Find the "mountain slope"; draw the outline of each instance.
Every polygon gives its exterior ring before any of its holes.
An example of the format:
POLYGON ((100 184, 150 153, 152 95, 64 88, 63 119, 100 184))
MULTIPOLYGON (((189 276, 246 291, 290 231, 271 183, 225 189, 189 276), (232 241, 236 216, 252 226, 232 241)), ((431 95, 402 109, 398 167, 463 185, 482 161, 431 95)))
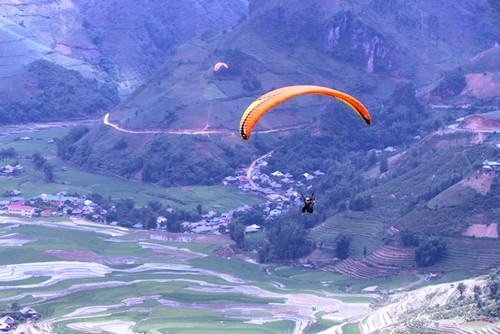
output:
POLYGON ((14 28, 24 30, 28 36, 60 57, 73 58, 77 61, 88 63, 111 76, 118 83, 122 94, 127 94, 137 87, 144 83, 153 70, 167 59, 171 48, 188 40, 198 33, 207 30, 214 34, 231 28, 247 11, 246 0, 229 1, 225 0, 215 1, 198 0, 186 2, 168 2, 156 0, 145 2, 126 2, 114 0, 99 1, 75 0, 54 0, 46 1, 27 0, 20 2, 10 2, 0 6, 0 16, 9 21, 14 28), (189 16, 197 18, 192 21, 189 16))
POLYGON ((44 1, 25 0, 21 1, 9 1, 0 5, 0 92, 2 99, 0 106, 0 124, 7 124, 34 121, 60 121, 68 119, 96 117, 101 115, 119 102, 119 98, 126 96, 146 81, 152 72, 169 57, 172 48, 198 34, 204 34, 205 38, 212 38, 223 31, 231 28, 247 11, 247 0, 231 1, 226 0, 179 2, 151 1, 147 2, 50 0, 44 1), (187 18, 191 15, 198 18, 194 21, 187 18))
MULTIPOLYGON (((415 102, 399 101, 391 96, 401 97, 401 85, 407 84, 404 93, 412 100, 415 89, 432 83, 443 74, 492 46, 498 36, 498 25, 488 3, 479 4, 464 0, 451 7, 443 3, 421 3, 408 5, 398 2, 366 1, 362 3, 314 2, 290 1, 285 5, 278 1, 251 2, 249 17, 229 32, 214 39, 201 36, 176 48, 167 64, 154 75, 150 82, 139 89, 110 113, 110 120, 130 130, 161 134, 181 129, 196 130, 219 129, 228 136, 214 135, 197 150, 199 154, 185 160, 185 165, 197 164, 199 156, 216 159, 218 164, 228 167, 228 155, 220 153, 222 145, 230 156, 243 150, 235 134, 240 116, 253 99, 268 90, 285 85, 313 83, 333 87, 359 97, 372 113, 374 119, 373 136, 365 141, 379 148, 381 144, 398 145, 409 138, 400 135, 406 131, 413 136, 433 128, 431 123, 422 128, 423 121, 432 122, 427 111, 414 112, 415 102), (216 74, 211 67, 218 61, 229 63, 229 70, 216 74), (392 142, 376 138, 394 132, 392 142), (409 104, 406 110, 400 108, 401 102, 409 104), (398 127, 402 120, 405 128, 398 127)), ((82 167, 91 169, 97 164, 100 170, 108 169, 123 175, 141 178, 145 160, 152 159, 147 151, 153 135, 129 135, 101 125, 97 125, 84 140, 91 152, 85 159, 74 157, 73 161, 83 161, 82 167), (101 144, 103 134, 111 145, 123 138, 132 149, 126 149, 118 156, 101 144), (126 172, 120 172, 115 166, 123 164, 128 159, 126 172)), ((344 104, 316 97, 305 97, 288 102, 262 119, 257 130, 295 126, 307 126, 323 113, 338 113, 347 116, 350 112, 344 104)), ((264 152, 273 140, 270 134, 245 144, 245 149, 253 149, 253 144, 258 142, 260 152, 264 152)), ((178 147, 192 146, 197 137, 180 139, 164 134, 164 138, 178 147)), ((152 181, 168 184, 182 181, 165 176, 152 181)), ((344 125, 356 131, 361 128, 350 124, 344 125)), ((246 158, 242 157, 229 165, 233 166, 246 158)), ((175 153, 170 149, 162 153, 169 155, 175 153)))

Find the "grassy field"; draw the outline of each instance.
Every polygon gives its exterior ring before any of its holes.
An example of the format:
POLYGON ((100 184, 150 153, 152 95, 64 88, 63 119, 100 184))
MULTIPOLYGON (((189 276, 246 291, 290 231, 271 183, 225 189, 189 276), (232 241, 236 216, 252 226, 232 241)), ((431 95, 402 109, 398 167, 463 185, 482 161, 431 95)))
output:
POLYGON ((336 325, 339 324, 335 322, 327 319, 323 319, 323 312, 319 312, 316 316, 318 320, 318 321, 309 328, 308 329, 305 333, 306 334, 313 334, 326 330, 331 327, 336 325))
MULTIPOLYGON (((94 192, 116 199, 131 198, 139 206, 145 205, 150 201, 157 200, 170 207, 179 208, 190 211, 195 210, 198 204, 202 204, 204 211, 224 212, 245 205, 254 205, 262 202, 261 198, 253 195, 240 193, 236 187, 212 186, 200 186, 163 188, 155 185, 127 180, 122 178, 98 175, 79 170, 74 166, 57 158, 57 146, 53 143, 49 143, 50 139, 62 137, 69 131, 70 127, 40 129, 34 132, 26 130, 0 137, 1 148, 14 148, 19 156, 30 156, 36 152, 40 153, 52 164, 54 171, 55 183, 44 183, 41 171, 35 170, 29 159, 8 159, 3 161, 1 165, 19 163, 24 169, 25 173, 19 177, 0 177, 0 189, 9 190, 17 189, 23 192, 23 197, 28 198, 42 194, 55 194, 61 191, 65 191, 69 194, 76 194, 84 195, 94 192), (30 141, 17 140, 21 137, 30 137, 30 141)), ((0 195, 0 199, 7 199, 2 197, 3 191, 0 195)))

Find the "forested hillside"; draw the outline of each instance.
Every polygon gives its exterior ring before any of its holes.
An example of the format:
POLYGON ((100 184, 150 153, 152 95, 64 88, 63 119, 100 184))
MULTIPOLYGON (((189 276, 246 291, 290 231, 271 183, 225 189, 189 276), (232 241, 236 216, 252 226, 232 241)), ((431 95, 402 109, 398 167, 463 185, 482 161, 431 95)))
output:
POLYGON ((110 0, 104 1, 53 0, 45 1, 26 0, 4 2, 0 7, 0 92, 2 99, 0 106, 0 125, 33 121, 63 121, 68 119, 100 117, 118 103, 120 98, 124 98, 141 85, 148 81, 150 75, 170 57, 172 48, 204 32, 213 37, 232 28, 247 12, 247 0, 196 1, 188 2, 149 1, 145 3, 136 1, 128 2, 110 0), (198 18, 194 21, 187 18, 191 15, 198 18))
MULTIPOLYGON (((407 4, 399 1, 335 2, 308 3, 293 1, 284 5, 276 1, 265 2, 253 1, 247 18, 227 33, 219 36, 204 34, 176 48, 170 60, 156 73, 149 83, 136 91, 110 113, 110 121, 135 134, 130 134, 102 125, 96 125, 85 138, 75 144, 75 156, 69 158, 89 170, 105 171, 162 184, 193 184, 220 180, 220 174, 212 174, 213 170, 226 170, 275 148, 275 166, 283 169, 289 161, 294 161, 292 168, 299 170, 305 165, 320 165, 324 169, 347 154, 365 156, 369 150, 407 144, 417 136, 422 136, 461 116, 479 111, 476 106, 465 110, 461 106, 473 100, 482 111, 494 109, 499 95, 479 96, 476 91, 468 89, 477 77, 481 55, 494 46, 499 30, 495 12, 489 3, 462 1, 452 6, 442 3, 407 4), (287 102, 263 118, 257 130, 298 127, 304 130, 279 131, 275 134, 257 135, 248 143, 241 143, 235 134, 241 114, 256 97, 274 88, 295 84, 320 84, 347 92, 362 100, 373 115, 373 125, 368 127, 358 123, 349 108, 342 103, 319 97, 303 97, 287 102), (162 172, 158 166, 169 166, 173 156, 188 170, 205 165, 193 178, 180 179, 174 171, 162 172), (201 135, 171 136, 169 132, 190 132, 216 129, 220 132, 204 139, 201 135), (215 72, 212 65, 223 60, 229 65, 228 71, 215 72), (444 112, 430 108, 436 103, 449 103, 450 107, 444 112), (115 144, 120 141, 120 149, 118 153, 115 144), (280 157, 280 147, 287 158, 280 157), (101 146, 103 139, 111 145, 101 146), (170 144, 157 145, 158 141, 170 144)), ((495 85, 498 70, 492 62, 484 62, 488 79, 480 85, 495 85)))

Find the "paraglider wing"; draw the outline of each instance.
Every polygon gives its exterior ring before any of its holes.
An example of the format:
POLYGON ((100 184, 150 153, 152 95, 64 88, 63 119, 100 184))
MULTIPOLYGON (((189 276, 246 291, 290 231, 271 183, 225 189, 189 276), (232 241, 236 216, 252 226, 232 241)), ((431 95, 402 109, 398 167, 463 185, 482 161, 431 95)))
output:
POLYGON ((220 62, 218 62, 214 67, 214 71, 219 71, 223 66, 226 69, 230 68, 229 67, 226 63, 220 62))
POLYGON ((276 89, 263 95, 249 105, 241 118, 239 130, 240 136, 243 140, 248 140, 254 127, 263 115, 275 106, 286 100, 302 94, 319 94, 332 97, 342 101, 351 107, 361 118, 366 124, 371 124, 371 117, 367 109, 356 99, 348 94, 325 87, 312 85, 299 85, 295 86, 289 86, 276 89))

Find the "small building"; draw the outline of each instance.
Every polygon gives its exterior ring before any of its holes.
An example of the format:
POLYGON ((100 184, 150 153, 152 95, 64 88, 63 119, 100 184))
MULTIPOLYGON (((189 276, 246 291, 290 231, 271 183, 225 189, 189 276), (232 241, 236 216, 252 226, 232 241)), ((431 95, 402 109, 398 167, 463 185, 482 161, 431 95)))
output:
POLYGON ((320 171, 321 170, 317 170, 312 173, 315 174, 317 176, 321 176, 325 175, 325 173, 320 171))
POLYGON ((24 216, 25 217, 32 217, 35 211, 35 208, 30 206, 22 205, 9 205, 8 208, 8 214, 24 216))
POLYGON ((223 184, 224 185, 233 184, 237 182, 238 180, 239 179, 233 176, 227 176, 229 177, 225 177, 222 182, 223 184))
POLYGON ((1 318, 0 319, 0 323, 6 324, 10 326, 12 326, 14 324, 15 320, 11 317, 7 315, 8 316, 5 316, 1 318))
POLYGON ((27 317, 36 317, 38 314, 35 310, 29 307, 25 307, 18 311, 24 316, 27 317))
POLYGON ((500 171, 500 162, 495 161, 491 161, 485 160, 483 163, 483 169, 486 171, 492 171, 490 170, 496 171, 500 171))
POLYGON ((20 190, 16 189, 12 190, 6 192, 7 196, 18 197, 22 195, 22 192, 20 190))
POLYGON ((5 316, 1 318, 0 319, 0 331, 5 332, 6 332, 10 331, 14 323, 15 322, 13 318, 9 316, 5 316))
POLYGON ((238 180, 241 184, 245 184, 250 182, 250 179, 246 177, 244 177, 242 176, 238 178, 238 180))
POLYGON ((270 174, 276 177, 283 177, 284 175, 283 173, 279 171, 276 171, 270 174))
POLYGON ((261 227, 260 226, 256 224, 253 224, 249 226, 246 226, 245 231, 245 233, 254 233, 259 232, 261 227))
POLYGON ((41 211, 40 214, 41 217, 48 217, 52 215, 52 212, 48 209, 41 211))
POLYGON ((440 273, 430 273, 423 279, 426 281, 434 280, 438 280, 441 276, 440 273))
POLYGON ((390 146, 387 147, 383 150, 387 152, 393 152, 397 150, 393 147, 391 146, 390 146))
POLYGON ((303 176, 307 179, 305 180, 310 180, 314 179, 314 176, 307 173, 304 173, 303 176))
POLYGON ((282 211, 278 209, 274 209, 270 211, 269 214, 271 217, 275 217, 281 215, 282 211))

